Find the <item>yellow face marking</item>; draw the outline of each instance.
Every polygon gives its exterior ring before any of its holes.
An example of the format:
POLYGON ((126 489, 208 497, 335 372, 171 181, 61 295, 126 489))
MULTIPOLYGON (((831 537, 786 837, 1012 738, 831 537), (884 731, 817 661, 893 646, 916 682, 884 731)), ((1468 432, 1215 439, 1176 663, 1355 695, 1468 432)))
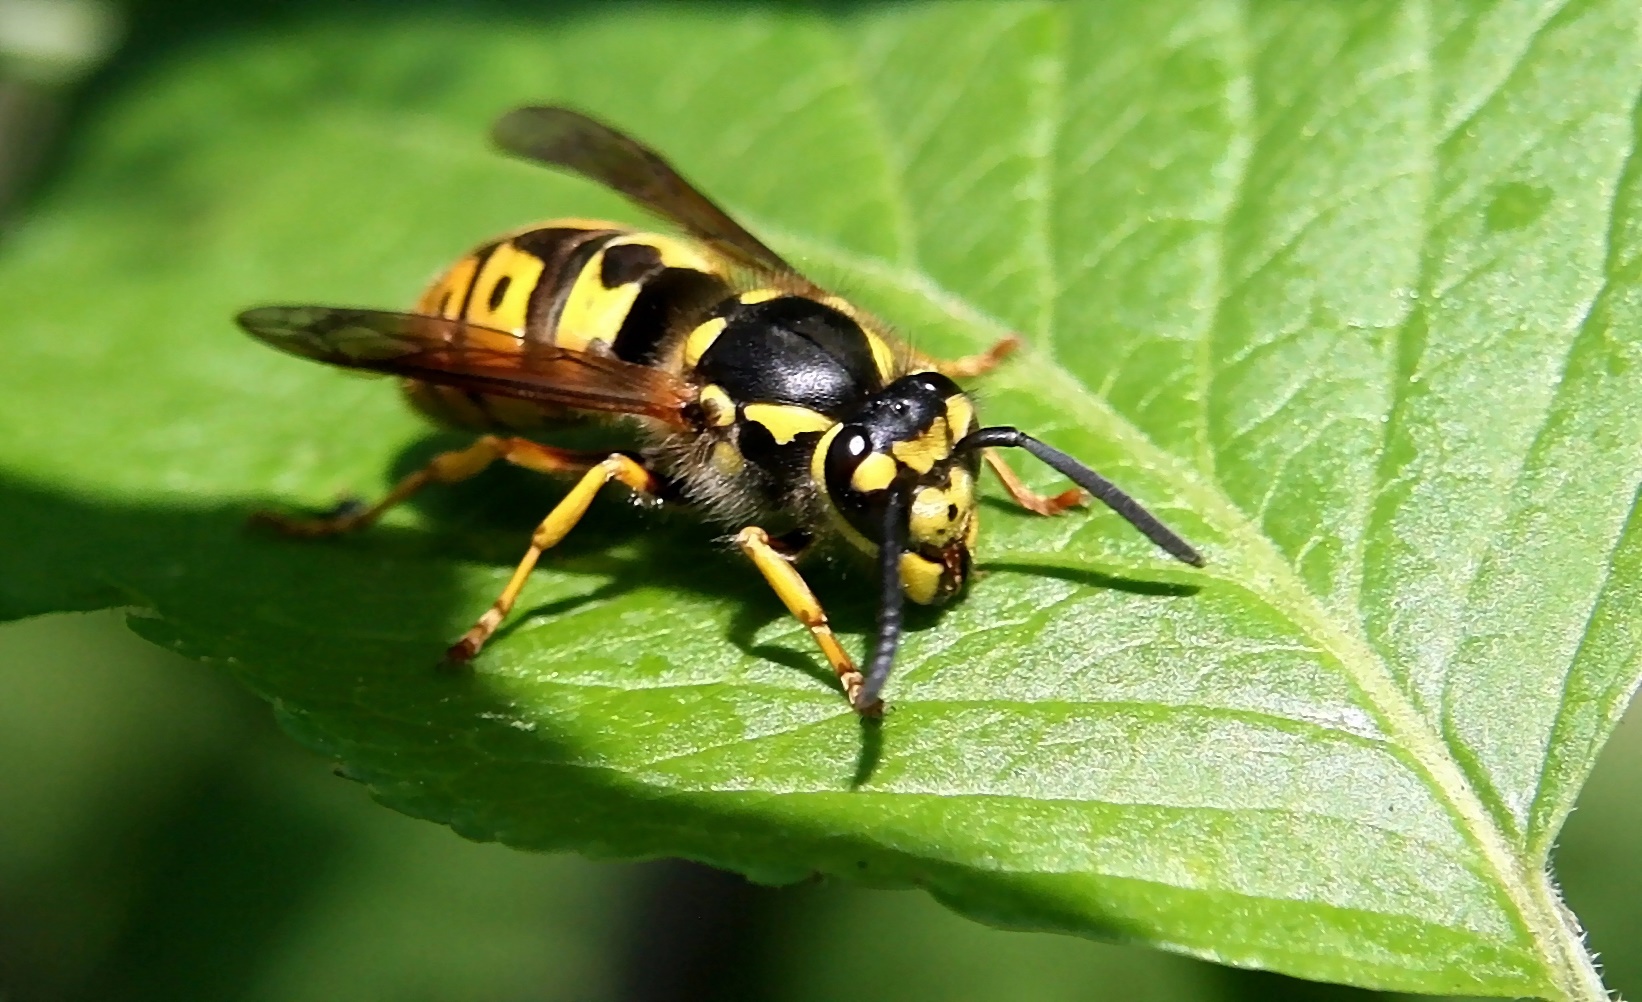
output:
POLYGON ((706 352, 727 327, 727 320, 723 318, 714 318, 696 327, 687 338, 684 349, 684 363, 686 367, 694 368, 706 352))
POLYGON ((951 443, 948 433, 945 417, 937 417, 930 428, 913 440, 891 444, 891 453, 902 463, 919 473, 926 473, 939 461, 949 457, 951 450, 951 443))
POLYGON ((708 424, 717 427, 727 427, 735 421, 735 404, 725 390, 715 384, 709 384, 700 391, 698 402, 702 408, 708 424))
POLYGON ((742 293, 738 298, 743 305, 752 305, 768 301, 786 295, 782 290, 771 288, 762 288, 742 293))
POLYGON ((425 315, 455 318, 461 310, 466 292, 473 282, 477 267, 477 260, 472 256, 468 256, 455 264, 438 279, 425 291, 416 304, 416 312, 425 315))
POLYGON ((953 445, 971 431, 975 418, 974 406, 965 394, 957 394, 946 399, 946 422, 953 445))
POLYGON ((968 517, 975 506, 973 480, 966 469, 959 468, 953 470, 947 487, 923 487, 914 496, 909 517, 909 537, 915 544, 944 547, 956 542, 966 534, 968 517))
POLYGON ((716 470, 726 476, 733 477, 739 475, 744 468, 745 462, 744 458, 735 445, 727 441, 721 441, 714 444, 710 454, 709 461, 716 470))
POLYGON ((851 486, 856 490, 864 493, 881 490, 889 486, 893 481, 899 468, 895 460, 885 453, 872 453, 862 459, 851 477, 851 486))
POLYGON ((746 420, 756 423, 767 429, 778 445, 789 444, 800 433, 825 431, 837 424, 834 420, 813 410, 796 405, 759 403, 745 405, 742 410, 746 420))
POLYGON ((494 250, 475 280, 468 304, 466 319, 477 324, 522 335, 530 296, 541 278, 544 266, 541 259, 508 243, 503 243, 494 250))
POLYGON ((943 570, 941 565, 911 553, 904 553, 900 559, 899 570, 903 591, 907 598, 919 604, 926 605, 934 603, 938 592, 943 570))

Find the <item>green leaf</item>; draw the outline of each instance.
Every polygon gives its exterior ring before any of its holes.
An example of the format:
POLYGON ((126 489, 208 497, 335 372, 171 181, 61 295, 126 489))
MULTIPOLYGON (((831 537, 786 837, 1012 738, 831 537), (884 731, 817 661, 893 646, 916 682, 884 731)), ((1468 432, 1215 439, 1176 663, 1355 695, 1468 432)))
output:
MULTIPOLYGON (((1595 969, 1545 873, 1551 843, 1642 672, 1635 625, 1642 610, 1642 172, 1634 165, 1642 55, 1634 3, 1480 5, 1225 3, 782 6, 605 5, 530 19, 424 12, 303 16, 164 50, 115 79, 77 137, 67 169, 0 249, 10 353, 0 375, 0 610, 10 616, 125 604, 146 637, 223 665, 271 700, 295 735, 338 759, 383 802, 482 839, 608 856, 685 855, 777 881, 814 871, 888 885, 916 884, 983 921, 1150 943, 1217 960, 1373 988, 1600 999, 1595 969), (817 277, 884 312, 926 350, 957 354, 1019 329, 1035 347, 983 385, 986 419, 1019 425, 1095 464, 1207 551, 1204 573, 1169 565, 1108 511, 1041 520, 988 500, 978 582, 961 604, 914 619, 882 729, 861 726, 828 683, 824 662, 751 570, 694 524, 604 504, 533 577, 521 610, 466 678, 433 671, 439 652, 492 598, 556 488, 513 470, 434 493, 359 538, 309 545, 244 532, 244 514, 261 503, 322 507, 341 492, 375 492, 454 440, 419 427, 387 386, 274 355, 231 330, 231 311, 267 299, 401 306, 435 268, 491 234, 552 214, 634 216, 609 194, 487 153, 481 138, 492 116, 525 100, 572 101, 643 135, 817 277)), ((856 651, 874 616, 856 573, 819 569, 816 586, 856 651)), ((840 950, 894 949, 893 932, 858 932, 840 950)))

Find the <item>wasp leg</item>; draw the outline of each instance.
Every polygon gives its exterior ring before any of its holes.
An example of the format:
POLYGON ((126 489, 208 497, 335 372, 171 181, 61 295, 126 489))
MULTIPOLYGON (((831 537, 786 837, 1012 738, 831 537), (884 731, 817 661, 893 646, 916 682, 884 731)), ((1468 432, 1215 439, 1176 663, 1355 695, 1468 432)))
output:
POLYGON ((917 363, 952 378, 967 378, 985 374, 997 367, 1001 361, 1019 349, 1022 343, 1018 336, 1011 334, 999 340, 987 351, 954 359, 945 360, 919 354, 914 358, 917 363))
POLYGON ((375 522, 383 513, 404 501, 430 483, 453 483, 471 478, 499 459, 539 472, 551 474, 584 473, 604 457, 605 453, 588 453, 552 448, 528 440, 486 435, 467 448, 443 453, 435 457, 423 468, 405 477, 376 505, 345 505, 329 517, 304 519, 268 512, 257 513, 253 519, 289 535, 305 537, 329 536, 364 528, 375 522))
MULTIPOLYGON (((850 702, 854 707, 863 682, 863 676, 831 631, 825 612, 812 591, 793 564, 795 556, 773 546, 766 530, 750 525, 737 534, 736 543, 749 557, 794 617, 808 629, 835 672, 850 702)), ((859 709, 862 714, 874 716, 881 712, 882 702, 875 702, 872 706, 859 709)))
POLYGON ((477 621, 447 652, 447 660, 459 664, 472 659, 491 636, 511 609, 543 552, 558 544, 586 513, 598 492, 614 479, 642 495, 654 495, 660 486, 658 479, 634 459, 620 453, 607 455, 602 461, 592 465, 570 491, 536 528, 527 551, 516 567, 508 583, 489 609, 477 621))
POLYGON ((1027 510, 1039 515, 1050 516, 1058 514, 1083 502, 1086 494, 1080 489, 1075 487, 1054 496, 1041 495, 1027 487, 1024 483, 995 449, 989 448, 983 451, 983 458, 1015 502, 1027 510))

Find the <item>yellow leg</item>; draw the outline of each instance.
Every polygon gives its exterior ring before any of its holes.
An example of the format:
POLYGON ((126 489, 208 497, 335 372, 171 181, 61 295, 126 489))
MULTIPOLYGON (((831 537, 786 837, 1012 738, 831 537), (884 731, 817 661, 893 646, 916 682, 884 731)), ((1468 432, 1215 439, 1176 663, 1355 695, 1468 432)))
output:
POLYGON ((612 454, 587 470, 565 498, 548 514, 535 530, 529 547, 506 586, 492 605, 447 653, 448 660, 459 663, 471 660, 491 636, 511 609, 543 552, 558 544, 584 516, 598 492, 614 479, 642 494, 653 494, 658 485, 654 476, 634 459, 620 454, 612 454))
POLYGON ((1017 504, 1036 514, 1048 516, 1055 515, 1079 504, 1085 499, 1084 491, 1075 487, 1054 496, 1040 495, 1026 486, 998 453, 997 449, 986 449, 983 453, 983 458, 999 479, 1006 490, 1017 504))
MULTIPOLYGON (((749 525, 736 536, 737 544, 749 557, 790 612, 808 629, 837 675, 851 706, 855 706, 864 680, 862 675, 835 637, 822 607, 792 562, 792 557, 775 548, 764 529, 749 525)), ((882 702, 877 702, 859 710, 863 715, 876 716, 882 712, 882 702)))
POLYGON ((1023 343, 1017 335, 1010 335, 1001 339, 985 352, 949 360, 944 360, 921 355, 916 356, 917 363, 953 378, 967 378, 982 375, 997 367, 1003 359, 1014 353, 1023 343))
POLYGON ((330 536, 367 527, 388 510, 407 499, 429 483, 454 483, 473 477, 499 459, 539 472, 551 474, 584 473, 601 459, 604 455, 557 449, 524 439, 486 435, 467 448, 444 453, 435 457, 423 468, 405 477, 377 504, 328 517, 299 518, 268 512, 257 513, 253 519, 289 535, 305 537, 330 536))

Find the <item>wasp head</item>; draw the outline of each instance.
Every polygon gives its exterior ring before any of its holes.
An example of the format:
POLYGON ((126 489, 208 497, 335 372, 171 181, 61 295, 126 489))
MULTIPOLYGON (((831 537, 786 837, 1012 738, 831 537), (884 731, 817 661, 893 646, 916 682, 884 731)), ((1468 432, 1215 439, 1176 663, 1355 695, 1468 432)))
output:
POLYGON ((967 580, 978 523, 976 516, 978 452, 956 450, 957 443, 976 428, 975 410, 968 396, 948 378, 935 372, 919 372, 900 378, 872 396, 818 443, 813 474, 851 542, 869 554, 877 552, 890 532, 899 535, 899 583, 906 597, 920 604, 940 604, 959 592, 967 580))

